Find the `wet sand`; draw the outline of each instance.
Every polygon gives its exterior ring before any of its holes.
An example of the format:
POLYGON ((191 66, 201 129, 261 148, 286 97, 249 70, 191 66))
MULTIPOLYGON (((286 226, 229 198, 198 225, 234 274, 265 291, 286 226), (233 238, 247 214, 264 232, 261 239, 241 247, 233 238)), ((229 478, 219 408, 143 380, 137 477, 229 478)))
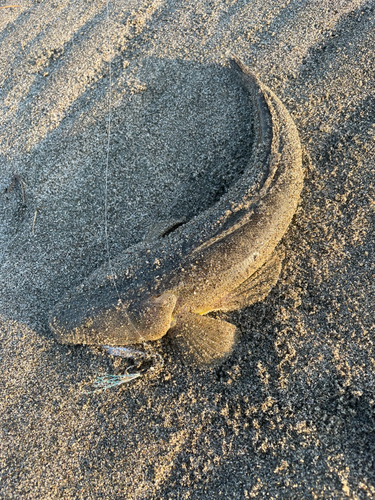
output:
POLYGON ((20 8, 0 10, 0 239, 1 433, 0 437, 1 499, 229 499, 272 498, 279 499, 375 499, 375 288, 374 230, 375 216, 375 102, 374 95, 375 9, 372 1, 188 1, 100 2, 23 2, 20 8), (207 371, 186 366, 166 338, 147 348, 163 357, 164 365, 119 388, 95 394, 84 393, 97 374, 114 373, 122 367, 97 348, 58 345, 48 327, 48 313, 66 292, 107 261, 105 221, 106 210, 108 242, 111 257, 144 238, 160 221, 195 215, 212 204, 222 190, 239 178, 251 152, 251 108, 226 62, 234 53, 280 97, 296 122, 304 152, 305 183, 300 205, 283 243, 286 255, 280 280, 265 301, 227 316, 237 327, 241 337, 230 359, 207 371), (25 203, 18 180, 8 193, 3 193, 17 173, 24 183, 25 203))

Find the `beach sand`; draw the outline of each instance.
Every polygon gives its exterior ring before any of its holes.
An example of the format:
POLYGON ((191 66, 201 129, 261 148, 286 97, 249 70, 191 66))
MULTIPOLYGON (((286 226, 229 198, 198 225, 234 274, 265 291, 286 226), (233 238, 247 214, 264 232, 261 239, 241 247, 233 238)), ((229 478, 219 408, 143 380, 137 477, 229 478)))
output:
POLYGON ((1 359, 0 382, 0 497, 4 499, 315 499, 375 499, 375 260, 374 256, 375 190, 375 7, 373 1, 349 0, 258 0, 112 1, 24 0, 19 8, 0 9, 0 256, 0 313, 1 359), (98 374, 116 372, 116 362, 97 348, 58 345, 48 327, 48 313, 70 288, 79 284, 93 270, 107 262, 105 216, 107 211, 108 248, 112 257, 143 238, 158 222, 198 213, 213 203, 220 189, 238 179, 251 154, 251 110, 246 96, 229 69, 228 59, 234 53, 280 97, 298 126, 304 153, 305 182, 300 205, 283 243, 286 255, 280 280, 265 301, 227 316, 240 331, 240 340, 233 353, 222 365, 205 371, 186 366, 166 339, 149 346, 164 359, 164 365, 123 386, 92 395, 84 392, 98 374), (24 183, 25 201, 18 181, 5 193, 16 173, 24 183))

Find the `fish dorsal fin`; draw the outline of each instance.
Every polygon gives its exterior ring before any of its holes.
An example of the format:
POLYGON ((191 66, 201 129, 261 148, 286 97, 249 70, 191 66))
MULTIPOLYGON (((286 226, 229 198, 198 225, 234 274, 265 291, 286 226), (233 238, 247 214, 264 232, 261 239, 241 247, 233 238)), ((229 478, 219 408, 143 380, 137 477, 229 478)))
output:
POLYGON ((161 220, 157 222, 149 227, 144 237, 144 241, 149 242, 156 239, 162 238, 166 236, 175 230, 186 222, 186 218, 185 217, 178 219, 161 220))
POLYGON ((175 325, 170 331, 173 340, 173 344, 183 356, 185 360, 191 363, 201 365, 210 365, 223 360, 227 356, 231 353, 236 340, 236 327, 230 323, 217 319, 192 313, 186 313, 175 319, 175 325))

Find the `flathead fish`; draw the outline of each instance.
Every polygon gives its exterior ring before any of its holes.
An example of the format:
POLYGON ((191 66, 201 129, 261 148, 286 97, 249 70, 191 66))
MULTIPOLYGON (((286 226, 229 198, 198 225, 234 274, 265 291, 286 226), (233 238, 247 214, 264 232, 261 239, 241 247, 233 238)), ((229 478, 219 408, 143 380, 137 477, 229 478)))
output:
POLYGON ((103 266, 94 272, 55 307, 50 316, 50 326, 60 343, 117 346, 128 346, 159 339, 169 332, 175 344, 187 359, 202 364, 208 364, 223 359, 232 351, 236 338, 236 328, 232 323, 206 315, 213 311, 230 311, 242 308, 264 299, 277 281, 280 273, 282 256, 276 247, 285 233, 296 210, 303 184, 303 176, 300 141, 296 127, 290 115, 277 96, 236 58, 229 62, 249 95, 254 115, 253 124, 254 143, 250 161, 241 178, 211 207, 165 236, 131 246, 112 262, 113 276, 108 276, 108 266, 103 266))

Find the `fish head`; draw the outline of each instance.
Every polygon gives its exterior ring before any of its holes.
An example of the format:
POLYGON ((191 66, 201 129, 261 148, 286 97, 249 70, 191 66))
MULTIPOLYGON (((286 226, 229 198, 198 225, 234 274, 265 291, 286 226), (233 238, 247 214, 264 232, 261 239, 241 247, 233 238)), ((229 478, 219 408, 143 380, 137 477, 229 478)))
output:
POLYGON ((136 344, 151 340, 157 340, 165 335, 173 323, 172 315, 178 298, 171 292, 156 294, 149 291, 143 291, 138 288, 131 288, 125 291, 116 287, 111 283, 106 283, 105 285, 91 288, 84 285, 79 286, 54 308, 50 315, 49 322, 50 327, 59 342, 65 344, 114 345, 119 346, 136 344))

